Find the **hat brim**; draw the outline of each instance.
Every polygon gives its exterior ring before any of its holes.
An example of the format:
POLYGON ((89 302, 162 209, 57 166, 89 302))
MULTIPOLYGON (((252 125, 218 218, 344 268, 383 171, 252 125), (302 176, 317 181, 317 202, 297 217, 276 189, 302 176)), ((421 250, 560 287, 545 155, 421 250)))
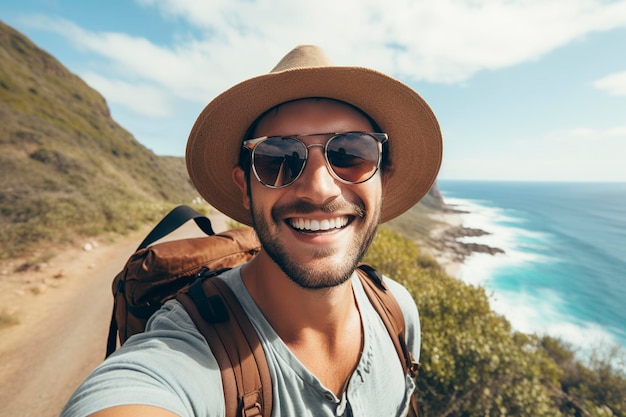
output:
POLYGON ((235 220, 247 225, 252 225, 250 213, 243 205, 243 195, 232 179, 232 170, 237 165, 242 141, 249 126, 265 111, 284 102, 309 97, 322 97, 344 101, 357 107, 370 116, 389 137, 390 170, 385 172, 386 182, 383 192, 381 222, 385 222, 400 215, 416 204, 428 191, 435 180, 441 164, 443 144, 439 125, 430 107, 414 90, 397 80, 379 72, 367 68, 328 66, 290 69, 280 72, 263 75, 241 82, 218 96, 204 108, 192 128, 187 145, 186 154, 187 168, 191 179, 200 194, 210 205, 235 220))

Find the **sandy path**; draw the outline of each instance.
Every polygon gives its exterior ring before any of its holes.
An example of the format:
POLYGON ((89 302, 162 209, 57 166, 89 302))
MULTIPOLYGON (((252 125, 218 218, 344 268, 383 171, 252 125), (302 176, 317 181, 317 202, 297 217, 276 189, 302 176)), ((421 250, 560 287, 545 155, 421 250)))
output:
MULTIPOLYGON (((5 273, 0 278, 0 307, 11 306, 20 319, 20 323, 0 330, 0 417, 49 417, 58 416, 64 404, 77 386, 104 357, 106 340, 112 307, 111 282, 146 232, 142 231, 113 243, 95 245, 91 251, 75 250, 58 255, 40 271, 21 275, 18 283, 5 273)), ((201 232, 191 222, 170 237, 200 236, 201 232)), ((217 233, 226 228, 226 218, 221 215, 211 216, 214 228, 217 233)))

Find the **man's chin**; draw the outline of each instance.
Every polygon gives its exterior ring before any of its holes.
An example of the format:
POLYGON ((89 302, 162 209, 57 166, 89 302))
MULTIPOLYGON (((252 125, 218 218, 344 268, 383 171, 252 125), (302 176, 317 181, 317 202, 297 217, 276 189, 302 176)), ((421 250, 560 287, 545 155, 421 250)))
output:
POLYGON ((356 266, 355 262, 349 262, 346 257, 335 253, 335 256, 320 256, 315 259, 311 259, 307 261, 298 261, 292 258, 286 259, 280 257, 274 260, 291 281, 302 288, 311 289, 324 289, 336 287, 346 282, 350 277, 356 266))

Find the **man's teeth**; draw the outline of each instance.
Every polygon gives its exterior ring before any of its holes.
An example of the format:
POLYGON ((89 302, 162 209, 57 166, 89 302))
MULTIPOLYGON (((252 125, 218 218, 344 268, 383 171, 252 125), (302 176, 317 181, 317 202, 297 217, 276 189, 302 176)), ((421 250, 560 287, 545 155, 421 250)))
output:
POLYGON ((290 224, 293 228, 301 230, 314 231, 324 231, 332 229, 338 229, 348 224, 348 217, 344 216, 335 218, 319 220, 298 218, 290 219, 290 224))

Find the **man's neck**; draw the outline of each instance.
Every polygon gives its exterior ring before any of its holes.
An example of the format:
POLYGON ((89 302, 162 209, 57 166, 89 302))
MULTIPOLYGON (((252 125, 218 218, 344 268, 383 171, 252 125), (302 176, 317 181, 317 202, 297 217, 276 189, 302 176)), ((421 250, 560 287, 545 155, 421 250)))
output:
POLYGON ((302 288, 287 277, 281 269, 262 251, 256 258, 242 268, 243 281, 252 297, 263 313, 281 337, 285 336, 290 339, 303 329, 316 330, 325 333, 341 332, 343 324, 357 308, 350 278, 344 283, 331 288, 317 289, 302 288))
POLYGON ((362 330, 360 314, 356 303, 351 280, 332 288, 312 290, 300 287, 287 277, 273 261, 262 251, 256 258, 242 268, 242 278, 249 292, 278 335, 297 358, 327 387, 339 395, 345 386, 347 380, 358 362, 362 345, 362 330))

